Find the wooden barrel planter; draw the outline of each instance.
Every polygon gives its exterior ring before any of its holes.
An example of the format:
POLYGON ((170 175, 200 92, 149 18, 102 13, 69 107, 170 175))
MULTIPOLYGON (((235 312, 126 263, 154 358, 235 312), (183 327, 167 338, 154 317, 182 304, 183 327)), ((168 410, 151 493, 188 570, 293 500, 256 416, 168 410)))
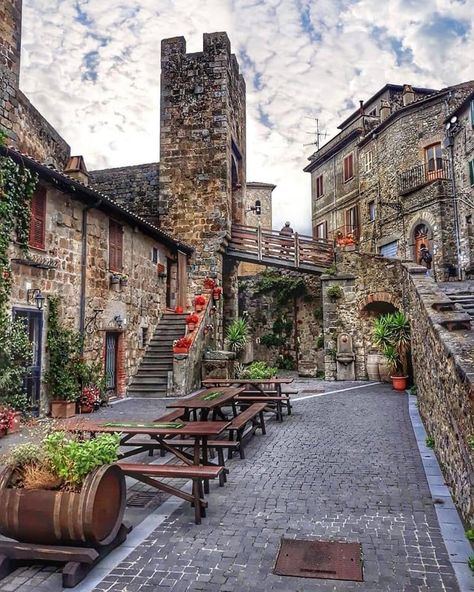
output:
POLYGON ((37 490, 30 490, 8 487, 14 470, 8 467, 0 475, 0 534, 21 542, 48 545, 67 545, 88 544, 92 546, 106 546, 114 540, 121 526, 126 504, 126 488, 124 474, 118 465, 103 465, 95 470, 86 477, 80 492, 37 490))

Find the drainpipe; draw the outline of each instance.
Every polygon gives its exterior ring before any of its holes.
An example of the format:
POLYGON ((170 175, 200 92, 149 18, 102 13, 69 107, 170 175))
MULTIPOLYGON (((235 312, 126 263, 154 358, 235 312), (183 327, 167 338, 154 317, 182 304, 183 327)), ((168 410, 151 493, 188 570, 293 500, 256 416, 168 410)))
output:
POLYGON ((102 199, 100 199, 92 205, 87 206, 83 209, 82 216, 81 251, 81 274, 80 297, 79 326, 79 333, 84 337, 85 325, 86 289, 87 259, 87 234, 88 214, 89 210, 97 208, 102 203, 102 199))
POLYGON ((459 221, 457 199, 457 190, 455 177, 454 156, 454 140, 449 148, 450 158, 451 180, 453 203, 454 229, 456 242, 457 260, 458 280, 462 280, 461 257, 461 251, 460 234, 459 221))

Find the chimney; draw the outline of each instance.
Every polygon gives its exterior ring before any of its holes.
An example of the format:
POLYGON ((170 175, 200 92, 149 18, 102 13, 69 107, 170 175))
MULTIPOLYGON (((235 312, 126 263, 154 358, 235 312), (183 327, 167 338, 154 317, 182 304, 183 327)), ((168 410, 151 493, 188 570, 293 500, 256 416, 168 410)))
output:
POLYGON ((380 113, 380 120, 381 122, 388 118, 390 116, 391 112, 391 107, 389 101, 385 100, 381 100, 380 113))
POLYGON ((71 156, 64 170, 65 174, 82 183, 83 185, 88 186, 89 184, 89 174, 85 165, 84 158, 81 156, 71 156))
POLYGON ((405 106, 413 102, 415 98, 415 94, 411 85, 409 85, 405 84, 403 88, 402 98, 403 102, 404 107, 405 106))
POLYGON ((19 84, 21 45, 22 0, 2 0, 2 9, 0 13, 0 68, 9 71, 13 74, 13 84, 14 88, 18 88, 19 84))

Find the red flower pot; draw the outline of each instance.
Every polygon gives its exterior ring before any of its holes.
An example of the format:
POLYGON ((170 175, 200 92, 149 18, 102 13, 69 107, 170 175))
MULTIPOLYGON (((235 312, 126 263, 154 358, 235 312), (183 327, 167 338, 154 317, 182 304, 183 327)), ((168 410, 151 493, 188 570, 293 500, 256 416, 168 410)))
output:
POLYGON ((19 412, 15 412, 12 424, 7 430, 7 434, 12 434, 18 432, 20 428, 21 413, 19 412))
POLYGON ((184 310, 183 312, 183 307, 179 306, 176 306, 175 311, 176 314, 183 314, 184 310))
POLYGON ((392 376, 391 378, 392 382, 392 386, 394 390, 401 391, 405 391, 405 390, 407 386, 407 376, 392 376))
POLYGON ((174 347, 173 349, 173 353, 178 354, 187 354, 189 351, 189 349, 187 348, 174 347))

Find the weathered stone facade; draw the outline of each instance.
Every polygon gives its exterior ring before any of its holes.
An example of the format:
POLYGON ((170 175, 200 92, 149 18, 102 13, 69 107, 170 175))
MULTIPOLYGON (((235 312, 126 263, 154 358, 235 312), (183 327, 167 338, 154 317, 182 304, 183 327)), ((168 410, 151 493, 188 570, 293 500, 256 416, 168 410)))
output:
POLYGON ((205 277, 212 276, 222 283, 222 241, 230 232, 231 221, 242 222, 246 179, 245 100, 245 81, 240 73, 236 57, 231 52, 229 39, 225 33, 204 34, 203 52, 186 55, 186 43, 183 37, 163 40, 162 48, 160 162, 160 226, 171 230, 195 247, 191 276, 194 289, 199 290, 205 277))
POLYGON ((439 279, 445 279, 457 265, 457 252, 452 193, 452 175, 447 151, 441 147, 445 134, 446 109, 452 109, 461 103, 474 87, 472 82, 437 91, 387 85, 340 126, 341 132, 311 157, 311 163, 304 169, 312 174, 313 232, 315 236, 321 232, 321 224, 329 238, 337 239, 338 235, 354 234, 360 251, 387 254, 413 260, 419 259, 420 244, 415 237, 422 226, 427 231, 425 241, 433 255, 433 274, 439 279), (344 160, 351 155, 353 159, 346 172, 344 160), (429 148, 436 151, 436 156, 429 156, 429 148))
POLYGON ((151 221, 158 221, 159 181, 159 162, 140 165, 119 167, 109 169, 90 171, 90 182, 98 191, 114 197, 116 201, 140 215, 151 221))
POLYGON ((60 169, 64 168, 70 156, 70 147, 54 129, 33 106, 19 88, 20 59, 21 51, 21 28, 22 0, 5 0, 0 15, 0 126, 7 134, 8 142, 16 147, 21 151, 34 157, 42 162, 46 162, 60 169))
MULTIPOLYGON (((137 369, 146 347, 166 307, 166 281, 159 273, 153 258, 153 249, 158 250, 162 259, 176 260, 178 251, 192 252, 190 248, 180 243, 103 196, 43 166, 40 172, 40 183, 46 190, 46 205, 44 249, 31 248, 27 258, 20 254, 18 247, 12 244, 11 251, 13 279, 11 306, 15 312, 37 311, 28 291, 38 289, 46 296, 61 296, 61 317, 65 325, 79 330, 83 326, 85 338, 85 356, 90 359, 104 360, 106 335, 113 332, 117 337, 116 395, 125 396, 126 387, 137 369), (127 277, 114 285, 111 281, 113 274, 109 267, 109 226, 111 221, 120 225, 122 234, 122 269, 113 271, 127 277), (59 178, 53 186, 51 175, 59 178)), ((47 329, 47 310, 44 310, 41 321, 43 338, 40 348, 42 372, 46 364, 45 337, 47 329)), ((48 409, 47 394, 42 387, 40 404, 43 411, 48 409)), ((10 151, 10 157, 21 158, 25 165, 35 167, 35 162, 10 151)), ((171 279, 171 290, 177 291, 171 279)))

